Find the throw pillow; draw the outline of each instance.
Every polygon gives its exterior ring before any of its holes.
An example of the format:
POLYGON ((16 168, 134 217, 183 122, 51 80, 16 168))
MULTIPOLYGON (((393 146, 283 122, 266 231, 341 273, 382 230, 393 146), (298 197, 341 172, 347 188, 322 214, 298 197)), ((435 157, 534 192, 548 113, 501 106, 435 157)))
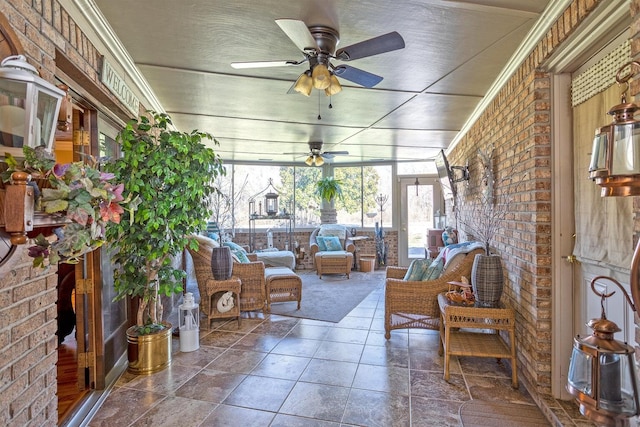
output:
POLYGON ((316 242, 320 251, 327 251, 327 247, 323 236, 316 236, 316 242))
POLYGON ((241 263, 249 263, 250 261, 247 256, 246 251, 240 246, 235 243, 231 242, 224 242, 223 245, 229 247, 231 251, 233 256, 241 263))
POLYGON ((200 247, 206 247, 210 248, 219 247, 219 243, 216 241, 206 236, 200 235, 193 235, 192 237, 196 240, 198 241, 200 247))
POLYGON ((440 277, 443 270, 443 263, 441 259, 431 263, 421 280, 424 281, 434 280, 440 277))
POLYGON ((342 251, 343 249, 339 238, 335 236, 330 236, 332 237, 324 237, 324 242, 328 251, 342 251))
POLYGON ((420 281, 425 274, 428 268, 431 264, 433 260, 425 258, 426 259, 414 259, 411 263, 403 279, 403 280, 408 281, 420 281))

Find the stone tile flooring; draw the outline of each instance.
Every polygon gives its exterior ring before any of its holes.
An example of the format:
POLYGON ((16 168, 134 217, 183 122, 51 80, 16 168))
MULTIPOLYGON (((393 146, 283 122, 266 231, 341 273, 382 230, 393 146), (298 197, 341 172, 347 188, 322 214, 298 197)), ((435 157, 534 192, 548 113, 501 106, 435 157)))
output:
MULTIPOLYGON (((533 399, 522 385, 516 391, 510 386, 510 366, 497 363, 495 359, 468 358, 452 359, 450 382, 443 381, 443 359, 438 354, 438 335, 436 331, 416 330, 396 330, 389 341, 384 339, 384 293, 382 287, 373 292, 341 322, 333 323, 244 312, 240 331, 236 321, 219 322, 200 332, 200 350, 187 353, 180 353, 178 339, 174 338, 173 364, 164 371, 147 376, 135 376, 124 372, 88 426, 210 426, 277 427, 402 426, 461 426, 458 412, 462 403, 470 399, 506 401, 526 405, 534 405, 533 399)), ((558 414, 555 425, 592 425, 581 420, 574 404, 550 401, 545 405, 558 414)))

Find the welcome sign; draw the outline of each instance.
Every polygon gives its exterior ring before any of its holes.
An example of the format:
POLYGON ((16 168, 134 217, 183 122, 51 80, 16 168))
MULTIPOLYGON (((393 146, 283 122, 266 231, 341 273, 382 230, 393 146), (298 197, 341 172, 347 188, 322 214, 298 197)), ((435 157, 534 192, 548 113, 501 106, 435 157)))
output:
POLYGON ((140 102, 131 89, 120 75, 118 75, 109 62, 103 56, 102 60, 103 64, 101 76, 101 80, 107 87, 126 107, 136 117, 139 113, 139 106, 140 102))

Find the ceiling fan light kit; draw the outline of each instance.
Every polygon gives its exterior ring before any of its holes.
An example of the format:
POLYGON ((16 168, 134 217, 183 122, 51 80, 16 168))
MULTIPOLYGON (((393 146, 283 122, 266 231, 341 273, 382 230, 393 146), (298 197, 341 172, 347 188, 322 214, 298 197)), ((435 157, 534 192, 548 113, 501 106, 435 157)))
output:
POLYGON ((308 166, 321 166, 325 163, 324 158, 320 155, 312 154, 305 160, 305 164, 308 166))
POLYGON ((294 19, 277 19, 276 23, 289 38, 302 52, 304 56, 302 60, 239 62, 231 63, 232 68, 256 68, 290 66, 295 66, 308 62, 310 68, 299 76, 292 89, 297 92, 309 97, 313 87, 320 90, 325 90, 325 95, 330 96, 339 93, 342 89, 337 76, 367 88, 371 88, 383 80, 381 76, 347 65, 333 65, 330 60, 349 61, 372 56, 404 48, 405 44, 401 35, 395 31, 382 35, 336 50, 340 37, 338 31, 326 26, 313 26, 309 27, 302 21, 294 19))

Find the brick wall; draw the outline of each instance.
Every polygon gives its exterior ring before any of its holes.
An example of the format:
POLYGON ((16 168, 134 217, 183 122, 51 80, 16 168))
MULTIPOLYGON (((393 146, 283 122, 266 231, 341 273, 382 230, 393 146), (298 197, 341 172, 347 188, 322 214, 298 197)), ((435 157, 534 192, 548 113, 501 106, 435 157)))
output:
POLYGON ((517 338, 519 366, 525 381, 538 393, 547 395, 551 394, 551 219, 551 168, 550 75, 536 69, 598 4, 605 0, 574 0, 498 94, 464 138, 450 155, 452 164, 462 164, 469 160, 472 178, 468 192, 472 194, 480 186, 477 149, 493 145, 494 167, 497 180, 496 193, 508 193, 510 199, 509 210, 493 243, 494 250, 502 257, 505 273, 505 298, 517 311, 517 338), (511 179, 500 181, 507 174, 511 174, 511 179))
MULTIPOLYGON (((56 300, 57 272, 55 268, 44 270, 31 268, 32 259, 26 255, 26 246, 21 246, 0 271, 0 425, 15 426, 56 426, 58 420, 56 391, 57 331, 57 313, 56 300)), ((99 86, 100 54, 56 0, 2 0, 0 4, 0 12, 17 35, 29 62, 37 68, 44 79, 53 83, 57 57, 64 56, 67 62, 80 70, 85 79, 99 86)), ((110 99, 114 105, 122 105, 104 89, 103 99, 110 99)))

